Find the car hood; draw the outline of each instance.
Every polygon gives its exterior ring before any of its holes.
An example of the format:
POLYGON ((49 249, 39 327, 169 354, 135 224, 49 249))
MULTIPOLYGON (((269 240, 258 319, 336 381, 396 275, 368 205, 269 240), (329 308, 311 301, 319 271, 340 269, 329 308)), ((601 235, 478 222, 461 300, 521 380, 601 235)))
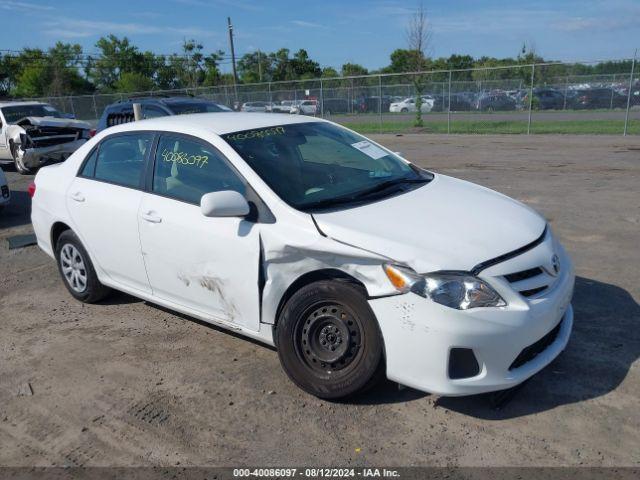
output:
POLYGON ((327 213, 314 213, 313 217, 322 233, 337 241, 370 251, 411 267, 419 273, 441 270, 470 270, 478 264, 522 247, 536 240, 543 232, 546 222, 537 212, 519 202, 492 190, 464 181, 437 174, 430 183, 405 193, 363 206, 327 213))
POLYGON ((27 125, 51 127, 86 129, 90 129, 91 127, 87 122, 71 119, 48 117, 24 117, 16 122, 16 125, 22 126, 27 125))

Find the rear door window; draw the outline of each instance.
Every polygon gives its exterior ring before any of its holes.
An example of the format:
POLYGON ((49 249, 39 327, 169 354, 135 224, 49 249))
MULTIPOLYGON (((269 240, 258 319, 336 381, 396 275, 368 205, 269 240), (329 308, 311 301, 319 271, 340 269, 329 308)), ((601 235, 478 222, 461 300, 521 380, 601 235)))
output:
POLYGON ((96 161, 94 178, 100 180, 123 186, 136 188, 140 186, 146 156, 152 143, 153 135, 149 133, 137 133, 133 134, 119 135, 104 140, 100 145, 96 161))

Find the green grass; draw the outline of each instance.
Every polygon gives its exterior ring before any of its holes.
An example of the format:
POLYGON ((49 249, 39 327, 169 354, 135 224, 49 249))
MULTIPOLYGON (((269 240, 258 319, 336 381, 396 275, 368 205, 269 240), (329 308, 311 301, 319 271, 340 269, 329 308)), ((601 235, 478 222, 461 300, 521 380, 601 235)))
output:
MULTIPOLYGON (((603 134, 622 135, 624 127, 624 120, 581 120, 559 121, 537 121, 533 120, 531 126, 531 134, 603 134)), ((362 134, 377 133, 447 133, 447 122, 426 121, 424 127, 415 128, 412 121, 383 121, 382 123, 374 122, 344 122, 345 126, 362 134)), ((451 120, 450 133, 465 134, 518 134, 527 133, 527 121, 513 120, 497 121, 451 120)), ((640 120, 629 120, 628 134, 640 134, 640 120)))

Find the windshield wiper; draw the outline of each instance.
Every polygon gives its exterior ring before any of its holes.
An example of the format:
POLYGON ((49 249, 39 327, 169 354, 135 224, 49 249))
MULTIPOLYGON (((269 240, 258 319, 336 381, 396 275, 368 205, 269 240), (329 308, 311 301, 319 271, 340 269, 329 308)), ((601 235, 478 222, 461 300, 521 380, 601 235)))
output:
POLYGON ((404 177, 382 182, 368 189, 362 191, 347 195, 321 200, 300 206, 305 210, 310 209, 325 208, 333 206, 346 204, 361 201, 371 197, 392 187, 407 184, 427 183, 431 181, 431 179, 422 177, 414 178, 408 178, 404 177))
POLYGON ((430 179, 421 177, 415 178, 408 178, 404 177, 402 178, 398 178, 382 182, 370 188, 356 193, 353 196, 354 199, 360 199, 365 198, 370 196, 384 191, 392 187, 406 184, 427 183, 431 180, 430 179))
POLYGON ((329 207, 338 205, 351 203, 354 201, 354 197, 351 193, 350 195, 338 197, 330 198, 302 205, 300 208, 303 210, 328 208, 329 207))

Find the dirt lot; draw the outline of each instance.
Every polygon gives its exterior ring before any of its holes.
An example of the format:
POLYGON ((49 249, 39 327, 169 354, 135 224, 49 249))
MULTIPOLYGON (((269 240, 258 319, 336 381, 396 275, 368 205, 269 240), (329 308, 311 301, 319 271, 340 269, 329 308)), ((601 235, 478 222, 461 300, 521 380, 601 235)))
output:
POLYGON ((8 172, 14 204, 0 215, 0 465, 289 465, 513 465, 640 465, 640 278, 640 137, 408 136, 377 136, 378 140, 423 166, 485 185, 526 202, 546 215, 574 258, 578 275, 575 297, 575 331, 567 349, 552 365, 529 381, 502 410, 491 409, 487 396, 452 399, 440 398, 388 383, 349 403, 328 403, 304 394, 285 378, 274 350, 119 293, 103 305, 83 305, 73 300, 60 282, 53 262, 35 247, 8 251, 6 237, 30 231, 26 190, 29 179, 8 172))

